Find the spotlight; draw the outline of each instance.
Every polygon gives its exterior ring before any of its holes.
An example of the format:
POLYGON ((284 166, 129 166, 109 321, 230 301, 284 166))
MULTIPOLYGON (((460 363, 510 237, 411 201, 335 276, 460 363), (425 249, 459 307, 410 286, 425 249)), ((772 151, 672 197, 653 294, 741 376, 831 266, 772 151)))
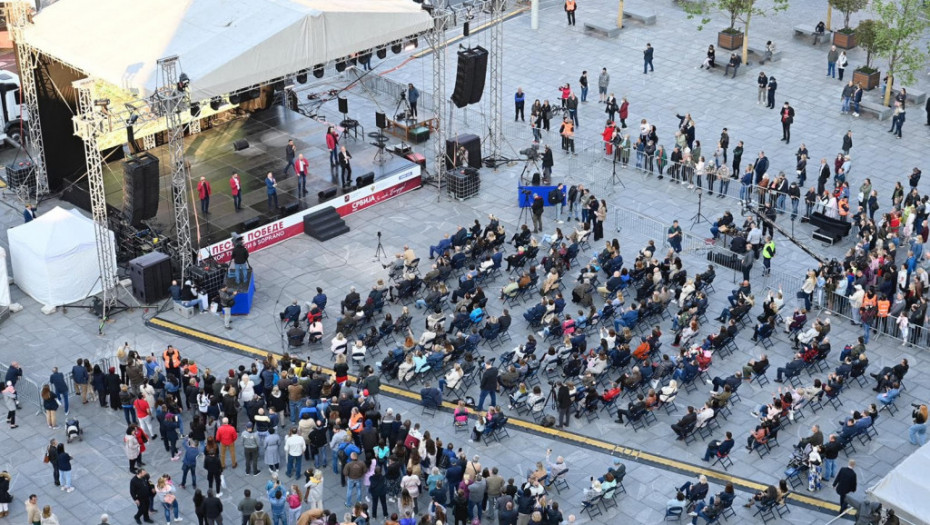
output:
POLYGON ((216 96, 218 97, 213 97, 210 102, 210 106, 214 111, 218 111, 224 104, 224 101, 222 97, 216 96))
POLYGON ((200 104, 198 103, 192 103, 190 106, 190 115, 193 117, 199 117, 201 110, 200 104))
POLYGON ((239 104, 240 100, 240 94, 238 93, 234 93, 229 95, 229 102, 232 104, 239 104))
POLYGON ((283 80, 275 81, 272 85, 273 89, 275 92, 279 91, 283 91, 285 88, 285 84, 283 80))
POLYGON ((177 90, 182 91, 186 90, 189 86, 190 80, 187 74, 182 72, 179 76, 179 79, 177 85, 177 90))
POLYGON ((313 76, 316 78, 321 78, 324 76, 325 72, 325 66, 321 64, 320 64, 313 66, 313 76))
POLYGON ((380 59, 385 59, 387 55, 387 48, 381 48, 377 49, 376 54, 376 56, 380 59))
POLYGON ((106 107, 110 104, 111 100, 107 98, 105 99, 95 99, 94 101, 94 105, 100 107, 106 107))
POLYGON ((395 54, 400 54, 403 50, 403 46, 402 42, 396 42, 391 45, 391 51, 395 54))
POLYGON ((412 50, 417 48, 418 44, 418 39, 415 37, 408 41, 404 49, 406 51, 412 51, 412 50))
POLYGON ((306 71, 302 71, 304 72, 299 73, 296 75, 296 79, 297 83, 301 84, 305 84, 308 80, 308 75, 306 71))
POLYGON ((129 126, 133 126, 137 120, 138 120, 139 116, 138 114, 132 114, 128 120, 127 121, 127 125, 129 126))
POLYGON ((335 65, 335 69, 340 73, 346 70, 347 64, 345 60, 344 59, 342 60, 338 60, 335 65))

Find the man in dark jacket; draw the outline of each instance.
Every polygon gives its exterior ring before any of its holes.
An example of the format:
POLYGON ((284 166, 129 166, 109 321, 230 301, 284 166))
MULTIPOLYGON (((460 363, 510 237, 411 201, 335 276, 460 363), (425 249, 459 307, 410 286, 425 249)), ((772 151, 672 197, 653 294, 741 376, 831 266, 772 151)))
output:
POLYGON ((481 376, 480 385, 480 394, 477 408, 478 412, 483 411, 483 405, 487 396, 490 395, 491 399, 491 405, 496 406, 496 391, 498 384, 497 378, 498 376, 498 369, 493 366, 491 362, 485 362, 485 370, 481 376))
POLYGON ((556 403, 557 401, 559 419, 558 424, 558 428, 568 427, 570 419, 570 411, 572 404, 572 400, 569 388, 561 382, 557 383, 556 403))
POLYGON ((203 515, 205 516, 207 525, 222 525, 222 519, 223 505, 221 501, 213 491, 209 490, 206 498, 203 503, 203 515))
POLYGON ((52 372, 50 376, 49 383, 53 388, 59 403, 64 407, 65 415, 69 415, 69 389, 63 374, 59 371, 57 367, 53 367, 52 372))
POLYGON ((850 459, 848 466, 840 469, 833 483, 833 486, 840 497, 840 510, 841 514, 845 510, 847 505, 846 498, 847 494, 857 491, 857 477, 854 469, 856 460, 850 459))
POLYGON ((516 525, 518 517, 518 514, 516 510, 512 501, 506 503, 505 507, 499 511, 499 525, 516 525))
POLYGON ((694 427, 697 418, 693 406, 687 406, 687 413, 676 423, 671 425, 672 430, 677 434, 677 440, 684 440, 687 433, 694 427))
POLYGON ((434 387, 427 381, 424 388, 420 390, 421 400, 421 404, 426 407, 438 408, 442 402, 442 394, 439 389, 434 387))
POLYGON ((148 512, 151 506, 151 499, 152 493, 149 484, 149 477, 147 473, 144 469, 139 469, 135 476, 131 479, 129 488, 131 497, 137 507, 137 512, 134 516, 134 520, 138 524, 142 523, 143 518, 146 523, 155 523, 148 517, 148 512))
POLYGON ((543 198, 539 195, 534 193, 531 206, 533 225, 533 232, 536 233, 543 231, 542 216, 545 204, 543 198))

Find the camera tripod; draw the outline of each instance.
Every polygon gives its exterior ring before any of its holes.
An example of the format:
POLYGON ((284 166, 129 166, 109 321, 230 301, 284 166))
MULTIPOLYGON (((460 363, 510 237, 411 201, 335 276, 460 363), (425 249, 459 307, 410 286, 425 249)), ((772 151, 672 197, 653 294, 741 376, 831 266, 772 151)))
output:
POLYGON ((394 111, 393 115, 396 119, 403 104, 404 108, 404 120, 411 121, 416 121, 411 114, 411 108, 407 99, 406 91, 402 91, 394 111))
POLYGON ((530 205, 532 202, 531 193, 529 190, 519 189, 520 193, 518 202, 521 204, 520 208, 521 208, 520 214, 518 218, 518 224, 527 225, 527 218, 526 216, 531 208, 531 205, 524 206, 522 205, 526 200, 530 205))
POLYGON ((697 212, 691 219, 692 223, 691 228, 692 228, 703 220, 705 222, 709 223, 711 222, 707 217, 702 214, 702 189, 698 187, 698 208, 697 212))
POLYGON ((616 169, 617 161, 617 156, 619 153, 619 151, 615 145, 615 150, 612 156, 612 184, 616 185, 618 184, 626 189, 625 185, 618 174, 616 169))
POLYGON ((534 173, 541 173, 539 167, 537 158, 527 158, 525 161, 524 167, 520 175, 520 180, 522 185, 527 185, 527 180, 526 182, 525 176, 531 164, 535 170, 534 173))
POLYGON ((373 261, 380 261, 382 257, 387 257, 381 241, 381 235, 382 235, 380 231, 378 231, 377 234, 378 241, 375 253, 373 257, 373 261))

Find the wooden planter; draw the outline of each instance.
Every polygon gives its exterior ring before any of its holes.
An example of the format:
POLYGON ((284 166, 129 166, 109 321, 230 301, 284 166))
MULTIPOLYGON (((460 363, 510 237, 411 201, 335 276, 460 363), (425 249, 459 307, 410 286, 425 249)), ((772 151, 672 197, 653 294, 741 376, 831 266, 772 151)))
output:
POLYGON ((877 70, 872 73, 865 72, 858 69, 854 71, 852 80, 854 84, 858 84, 862 86, 862 89, 867 91, 873 89, 879 85, 880 77, 880 72, 877 70))
POLYGON ((839 48, 848 50, 857 46, 855 32, 849 32, 837 31, 833 33, 833 44, 839 48))
POLYGON ((731 51, 741 48, 743 44, 744 34, 740 32, 720 31, 718 34, 718 43, 716 47, 731 51))

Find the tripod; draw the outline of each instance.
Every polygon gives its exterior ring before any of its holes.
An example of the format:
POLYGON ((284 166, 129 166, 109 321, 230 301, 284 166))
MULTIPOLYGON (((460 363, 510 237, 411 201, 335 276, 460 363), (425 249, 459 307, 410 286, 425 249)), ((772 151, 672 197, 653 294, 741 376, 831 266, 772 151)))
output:
POLYGON ((520 180, 522 185, 527 185, 527 180, 526 182, 525 176, 531 164, 534 168, 534 173, 540 173, 539 165, 536 158, 527 158, 523 169, 520 175, 520 180))
POLYGON ((404 115, 404 120, 411 121, 415 121, 411 114, 411 108, 408 101, 406 97, 406 92, 402 91, 394 112, 394 117, 397 118, 402 104, 405 108, 404 115))
POLYGON ((698 210, 696 214, 691 218, 692 223, 691 228, 692 228, 703 220, 704 221, 709 223, 711 222, 707 217, 702 214, 702 189, 698 187, 698 210))
POLYGON ((520 214, 518 218, 518 224, 522 223, 523 225, 527 225, 527 218, 526 216, 531 208, 530 206, 523 206, 525 200, 528 201, 530 200, 530 192, 527 190, 519 190, 522 192, 520 196, 520 200, 521 208, 520 214))
POLYGON ((615 151, 612 157, 612 182, 614 185, 619 184, 625 189, 627 188, 617 173, 616 167, 617 161, 617 155, 620 151, 615 149, 615 151))
POLYGON ((377 233, 378 242, 375 253, 373 257, 373 261, 374 260, 380 261, 381 257, 387 257, 381 241, 381 233, 379 230, 377 233))

